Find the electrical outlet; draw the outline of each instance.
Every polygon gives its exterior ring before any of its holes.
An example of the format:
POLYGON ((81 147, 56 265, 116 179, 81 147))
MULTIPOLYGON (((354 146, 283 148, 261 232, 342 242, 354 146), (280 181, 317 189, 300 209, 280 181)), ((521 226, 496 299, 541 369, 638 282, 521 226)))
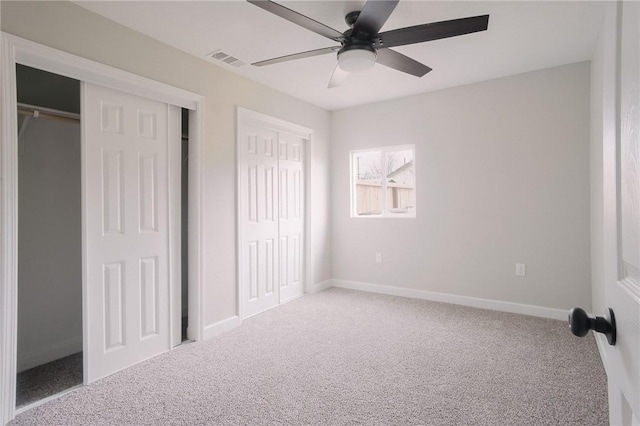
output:
POLYGON ((520 263, 516 263, 516 267, 515 274, 517 276, 523 277, 526 276, 526 264, 520 263))
POLYGON ((382 256, 381 252, 376 252, 375 256, 375 260, 378 264, 382 263, 382 256))

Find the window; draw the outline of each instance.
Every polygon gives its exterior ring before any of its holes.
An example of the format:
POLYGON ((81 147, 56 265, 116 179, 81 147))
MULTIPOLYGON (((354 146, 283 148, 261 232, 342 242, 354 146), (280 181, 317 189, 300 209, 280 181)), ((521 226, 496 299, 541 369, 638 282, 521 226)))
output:
POLYGON ((413 144, 375 149, 351 151, 351 217, 415 217, 416 212, 415 193, 415 150, 413 144))

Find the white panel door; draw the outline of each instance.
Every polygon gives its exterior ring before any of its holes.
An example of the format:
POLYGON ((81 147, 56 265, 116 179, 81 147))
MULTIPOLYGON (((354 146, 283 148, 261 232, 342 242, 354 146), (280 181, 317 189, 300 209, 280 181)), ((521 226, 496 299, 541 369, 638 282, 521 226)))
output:
POLYGON ((239 218, 241 222, 240 251, 240 281, 243 312, 240 314, 245 318, 279 305, 278 266, 279 249, 278 212, 278 141, 276 132, 260 126, 255 126, 245 123, 239 127, 238 153, 239 157, 239 218))
POLYGON ((279 159, 279 222, 280 226, 279 233, 280 264, 279 271, 280 301, 283 302, 303 295, 304 291, 303 281, 304 259, 304 174, 304 139, 281 132, 279 134, 278 149, 279 159))
POLYGON ((82 109, 84 184, 83 191, 85 255, 84 263, 85 275, 86 366, 88 382, 101 378, 170 349, 169 282, 168 138, 169 105, 83 82, 82 109))
POLYGON ((606 269, 613 272, 609 277, 610 281, 606 288, 607 305, 614 310, 617 327, 617 341, 615 346, 606 345, 605 354, 609 387, 609 404, 611 425, 640 425, 640 2, 620 2, 622 12, 620 75, 620 122, 618 144, 615 140, 605 141, 604 152, 608 162, 605 166, 605 199, 612 201, 605 204, 605 237, 614 244, 608 244, 606 269), (620 201, 615 202, 617 195, 620 201))

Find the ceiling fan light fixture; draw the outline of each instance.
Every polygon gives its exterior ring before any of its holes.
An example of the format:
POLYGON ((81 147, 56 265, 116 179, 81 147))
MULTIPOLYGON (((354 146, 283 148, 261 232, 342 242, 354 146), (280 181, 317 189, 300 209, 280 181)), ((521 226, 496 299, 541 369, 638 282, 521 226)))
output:
POLYGON ((369 46, 358 46, 356 47, 343 47, 338 53, 338 65, 343 71, 350 72, 358 72, 367 70, 371 68, 375 65, 377 57, 376 50, 369 46))

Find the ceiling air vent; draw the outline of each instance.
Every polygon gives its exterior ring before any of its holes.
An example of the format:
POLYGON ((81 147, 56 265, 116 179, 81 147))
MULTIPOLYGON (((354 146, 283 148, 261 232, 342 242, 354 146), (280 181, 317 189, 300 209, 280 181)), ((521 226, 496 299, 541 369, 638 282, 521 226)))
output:
POLYGON ((246 63, 233 56, 230 55, 220 50, 217 50, 207 55, 217 61, 219 61, 235 67, 240 67, 246 64, 246 63))

